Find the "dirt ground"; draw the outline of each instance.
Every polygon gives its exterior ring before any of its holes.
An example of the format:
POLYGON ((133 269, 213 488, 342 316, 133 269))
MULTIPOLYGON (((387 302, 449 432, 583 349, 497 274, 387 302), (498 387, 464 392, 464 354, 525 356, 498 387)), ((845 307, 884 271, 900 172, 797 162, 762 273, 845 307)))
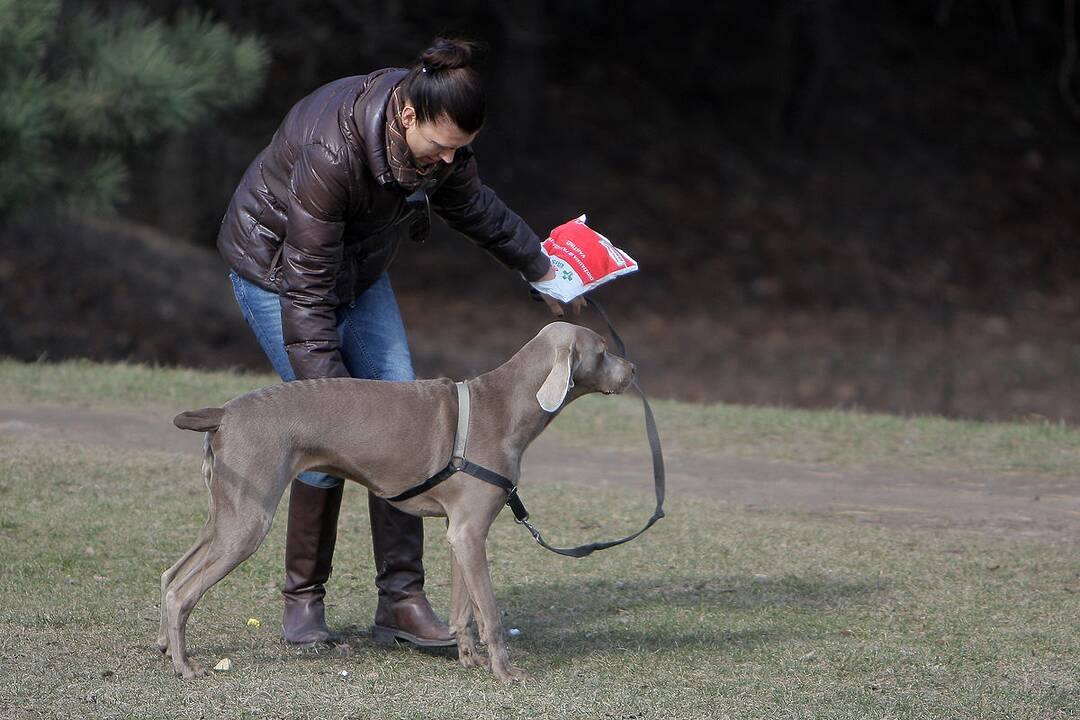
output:
MULTIPOLYGON (((1001 535, 1043 541, 1073 543, 1080 541, 1080 480, 1012 475, 996 476, 815 467, 784 463, 668 452, 666 461, 669 502, 687 496, 713 497, 736 506, 770 512, 803 512, 850 522, 934 531, 1001 535)), ((33 436, 64 441, 97 444, 128 450, 152 450, 190 454, 193 483, 198 477, 202 435, 174 429, 169 411, 122 412, 40 405, 0 406, 0 441, 33 436)), ((634 452, 570 449, 543 435, 527 452, 523 467, 523 495, 527 500, 530 483, 559 482, 589 487, 652 488, 652 479, 646 447, 634 452)), ((588 527, 581 538, 565 539, 574 542, 593 541, 588 527)))

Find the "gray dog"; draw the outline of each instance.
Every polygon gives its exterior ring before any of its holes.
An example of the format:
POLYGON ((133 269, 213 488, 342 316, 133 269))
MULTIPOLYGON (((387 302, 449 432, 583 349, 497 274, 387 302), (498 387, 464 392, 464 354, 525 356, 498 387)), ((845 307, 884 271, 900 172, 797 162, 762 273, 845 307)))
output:
MULTIPOLYGON (((185 627, 191 612, 204 593, 257 550, 268 533, 281 496, 298 472, 315 470, 353 479, 381 497, 394 498, 464 458, 517 484, 523 452, 566 403, 591 392, 622 393, 631 383, 636 369, 631 363, 607 352, 604 338, 582 327, 556 321, 543 329, 505 364, 458 387, 450 379, 386 382, 342 378, 306 380, 275 385, 237 397, 221 407, 182 413, 173 421, 180 428, 206 432, 203 475, 210 494, 209 517, 193 546, 161 576, 161 622, 157 645, 162 652, 171 655, 175 672, 187 679, 207 673, 186 654, 185 627), (461 434, 454 431, 463 418, 461 434)), ((393 504, 413 516, 446 516, 452 579, 450 626, 457 639, 460 663, 466 667, 484 665, 502 682, 525 679, 527 674, 510 663, 486 557, 486 540, 490 526, 507 500, 507 490, 462 472, 450 472, 446 480, 424 492, 393 504), (491 658, 482 656, 470 625, 474 617, 491 658)))

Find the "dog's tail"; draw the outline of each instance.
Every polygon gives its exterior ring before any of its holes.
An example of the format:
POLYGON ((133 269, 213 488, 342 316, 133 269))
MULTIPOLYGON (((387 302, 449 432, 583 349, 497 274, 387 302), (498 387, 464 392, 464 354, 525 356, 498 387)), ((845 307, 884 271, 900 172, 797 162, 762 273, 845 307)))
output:
POLYGON ((216 430, 220 426, 224 413, 223 408, 213 407, 180 413, 173 420, 175 426, 181 429, 208 432, 216 430))

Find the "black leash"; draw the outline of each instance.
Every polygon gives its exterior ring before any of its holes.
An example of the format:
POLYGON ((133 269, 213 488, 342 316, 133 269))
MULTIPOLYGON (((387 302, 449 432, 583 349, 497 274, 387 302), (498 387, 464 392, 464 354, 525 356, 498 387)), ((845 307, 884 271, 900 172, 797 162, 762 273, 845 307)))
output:
MULTIPOLYGON (((468 403, 468 389, 458 382, 459 412, 459 433, 455 440, 455 454, 445 468, 425 481, 387 500, 391 502, 402 501, 420 494, 439 484, 458 472, 462 472, 507 491, 507 503, 515 517, 515 522, 524 525, 541 546, 560 555, 579 558, 587 556, 598 550, 610 548, 630 541, 641 535, 665 515, 663 508, 666 487, 662 451, 653 413, 645 395, 635 380, 631 386, 642 400, 646 430, 651 452, 655 485, 656 507, 652 516, 640 530, 621 539, 591 543, 569 548, 558 548, 547 543, 539 531, 529 521, 529 514, 519 496, 515 485, 502 475, 467 460, 464 456, 464 442, 460 434, 461 415, 460 410, 462 403, 468 403)), ((585 301, 597 310, 605 322, 621 357, 628 359, 625 346, 602 307, 589 297, 585 301)))
MULTIPOLYGON (((526 527, 539 545, 557 554, 578 558, 587 556, 598 550, 605 549, 626 543, 641 535, 666 514, 663 509, 666 487, 662 450, 653 413, 644 392, 635 379, 631 386, 641 399, 644 413, 645 426, 651 452, 655 487, 656 506, 652 515, 643 527, 635 533, 617 540, 596 542, 569 548, 558 548, 547 543, 539 532, 529 521, 529 515, 517 494, 516 487, 510 492, 507 503, 515 515, 515 520, 526 527)), ((620 356, 628 359, 624 342, 614 328, 608 316, 601 306, 593 299, 586 297, 586 302, 598 312, 605 322, 620 356)))

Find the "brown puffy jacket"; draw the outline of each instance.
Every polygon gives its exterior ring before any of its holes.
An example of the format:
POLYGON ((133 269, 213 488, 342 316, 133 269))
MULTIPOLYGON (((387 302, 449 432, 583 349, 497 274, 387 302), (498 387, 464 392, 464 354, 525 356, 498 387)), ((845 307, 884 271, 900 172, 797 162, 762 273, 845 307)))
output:
MULTIPOLYGON (((295 104, 267 146, 249 165, 223 218, 217 244, 224 259, 240 276, 280 295, 284 344, 297 379, 349 376, 340 356, 334 309, 353 300, 387 269, 402 239, 416 226, 403 189, 395 183, 387 165, 385 145, 385 109, 392 89, 407 75, 405 70, 389 69, 330 82, 295 104)), ((432 208, 453 227, 530 280, 539 279, 550 267, 535 233, 480 180, 470 147, 459 148, 452 164, 440 166, 424 187, 432 208)))

